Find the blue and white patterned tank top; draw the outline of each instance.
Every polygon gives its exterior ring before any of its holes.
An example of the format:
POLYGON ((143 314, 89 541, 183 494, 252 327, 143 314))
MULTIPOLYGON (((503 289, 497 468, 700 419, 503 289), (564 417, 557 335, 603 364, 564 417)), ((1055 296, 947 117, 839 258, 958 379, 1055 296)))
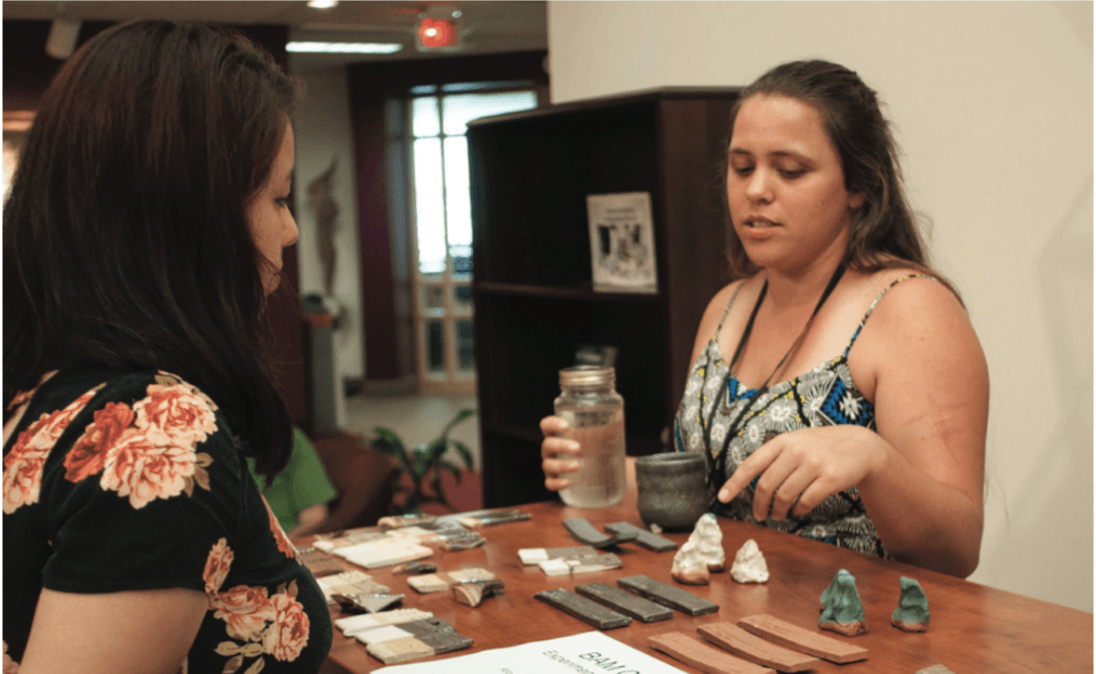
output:
MULTIPOLYGON (((776 435, 804 428, 831 425, 858 425, 875 430, 874 406, 863 397, 853 381, 848 365, 848 355, 866 322, 883 296, 898 283, 909 278, 931 276, 915 274, 897 279, 884 288, 871 304, 845 349, 839 356, 795 378, 773 385, 766 390, 746 389, 729 372, 718 343, 718 336, 737 295, 736 289, 713 336, 693 367, 675 421, 674 439, 677 451, 702 452, 708 457, 709 470, 716 470, 718 456, 726 441, 731 424, 738 420, 726 454, 724 476, 713 481, 716 489, 732 475, 739 463, 776 435)), ((760 525, 882 557, 888 556, 855 487, 828 497, 806 515, 801 517, 790 514, 781 522, 769 517, 760 525)), ((716 503, 714 511, 729 518, 759 524, 751 512, 756 480, 727 504, 716 503)))

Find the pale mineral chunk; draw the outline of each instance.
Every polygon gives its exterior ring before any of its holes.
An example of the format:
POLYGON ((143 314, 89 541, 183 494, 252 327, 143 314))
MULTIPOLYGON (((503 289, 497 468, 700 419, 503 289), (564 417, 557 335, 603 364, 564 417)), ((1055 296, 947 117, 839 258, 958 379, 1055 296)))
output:
POLYGON ((769 578, 767 564, 759 548, 753 539, 749 539, 737 552, 731 570, 732 579, 740 583, 765 583, 769 578))
POLYGON ((722 543, 722 533, 714 514, 706 513, 698 519, 690 539, 695 541, 707 564, 709 571, 714 572, 722 571, 725 565, 725 555, 722 543))
POLYGON ((680 583, 692 585, 707 585, 711 577, 706 558, 694 539, 690 538, 678 551, 675 555, 672 567, 672 577, 680 583))

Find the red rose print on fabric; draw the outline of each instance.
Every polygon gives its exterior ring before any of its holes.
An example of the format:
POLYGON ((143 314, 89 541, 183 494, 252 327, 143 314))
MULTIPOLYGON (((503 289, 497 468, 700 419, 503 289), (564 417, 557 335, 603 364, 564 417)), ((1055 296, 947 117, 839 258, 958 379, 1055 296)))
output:
POLYGON ((3 642, 2 673, 3 674, 17 674, 19 667, 19 663, 14 662, 7 653, 7 646, 6 642, 3 642))
POLYGON ((214 413, 204 396, 197 394, 195 388, 176 379, 161 375, 146 389, 147 397, 135 403, 132 408, 122 403, 110 403, 95 413, 93 420, 65 458, 66 479, 76 482, 101 472, 99 483, 102 489, 115 492, 121 497, 127 497, 132 507, 138 509, 157 499, 167 499, 181 494, 192 495, 195 484, 205 489, 210 490, 207 468, 213 463, 210 455, 196 452, 197 445, 217 430, 214 413))
POLYGON ((222 537, 212 548, 208 556, 203 575, 206 593, 211 599, 215 599, 228 574, 235 555, 227 544, 227 540, 222 537))
POLYGON ((295 558, 297 552, 295 547, 289 539, 278 521, 264 495, 260 494, 267 511, 271 529, 275 539, 278 549, 289 558, 295 558))
POLYGON ((270 598, 265 587, 236 586, 218 595, 210 604, 216 618, 226 621, 226 633, 232 640, 219 643, 215 652, 229 659, 222 670, 225 674, 233 674, 241 669, 248 658, 257 658, 244 673, 259 672, 263 667, 262 655, 270 655, 280 661, 294 661, 308 644, 310 622, 301 603, 296 600, 297 592, 296 581, 280 587, 270 598))
POLYGON ((4 459, 3 488, 3 513, 10 514, 22 506, 37 503, 41 485, 42 473, 47 456, 57 440, 74 418, 90 401, 102 385, 84 394, 62 410, 43 415, 19 435, 12 449, 4 459))
POLYGON ((23 391, 17 392, 13 399, 9 404, 7 409, 12 410, 16 409, 31 399, 35 394, 43 383, 56 374, 59 371, 55 370, 42 375, 37 385, 32 389, 28 391, 23 391))
POLYGON ((167 499, 191 490, 197 464, 195 453, 192 447, 168 446, 156 446, 144 434, 134 433, 125 435, 123 442, 109 450, 99 484, 104 490, 115 491, 121 497, 128 497, 131 506, 137 510, 158 498, 167 499))
POLYGON ((294 661, 308 644, 310 621, 301 603, 288 594, 280 593, 273 597, 271 603, 277 612, 274 624, 266 632, 263 643, 265 652, 272 654, 278 661, 294 661))
POLYGON ((277 616, 277 611, 269 599, 266 587, 253 587, 238 585, 225 592, 219 594, 213 604, 215 610, 214 617, 225 621, 227 625, 227 632, 230 637, 243 641, 260 641, 263 637, 264 631, 268 623, 273 622, 277 616))
POLYGON ((148 397, 133 406, 137 416, 136 426, 145 432, 150 442, 157 445, 195 446, 216 431, 214 413, 206 402, 183 386, 154 384, 147 388, 148 397))
POLYGON ((87 427, 85 433, 75 444, 66 457, 64 463, 66 470, 65 478, 73 482, 77 482, 97 473, 103 469, 108 449, 118 444, 124 432, 128 430, 135 418, 135 414, 129 406, 123 403, 110 402, 101 410, 94 411, 94 422, 87 427))

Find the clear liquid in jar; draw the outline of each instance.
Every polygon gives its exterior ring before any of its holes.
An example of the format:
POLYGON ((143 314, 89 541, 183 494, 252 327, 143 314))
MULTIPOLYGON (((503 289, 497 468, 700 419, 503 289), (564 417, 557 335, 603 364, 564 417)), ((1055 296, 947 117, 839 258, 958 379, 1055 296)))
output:
MULTIPOLYGON (((565 505, 582 508, 594 508, 615 505, 622 500, 625 490, 625 447, 623 410, 618 406, 607 406, 601 409, 596 406, 578 410, 559 410, 557 414, 570 424, 570 430, 564 437, 578 441, 581 447, 578 459, 580 466, 578 471, 565 474, 570 485, 559 492, 565 505)), ((571 455, 560 455, 559 458, 571 459, 571 455)))

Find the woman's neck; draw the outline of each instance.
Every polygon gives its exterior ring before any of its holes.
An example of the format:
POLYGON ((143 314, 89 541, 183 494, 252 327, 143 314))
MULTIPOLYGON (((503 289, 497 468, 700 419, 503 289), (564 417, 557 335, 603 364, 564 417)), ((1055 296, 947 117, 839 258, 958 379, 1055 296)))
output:
POLYGON ((764 268, 763 275, 768 285, 766 301, 776 311, 795 310, 807 306, 813 309, 823 290, 834 274, 839 265, 843 262, 844 250, 838 254, 831 254, 814 259, 808 266, 788 269, 764 268))

